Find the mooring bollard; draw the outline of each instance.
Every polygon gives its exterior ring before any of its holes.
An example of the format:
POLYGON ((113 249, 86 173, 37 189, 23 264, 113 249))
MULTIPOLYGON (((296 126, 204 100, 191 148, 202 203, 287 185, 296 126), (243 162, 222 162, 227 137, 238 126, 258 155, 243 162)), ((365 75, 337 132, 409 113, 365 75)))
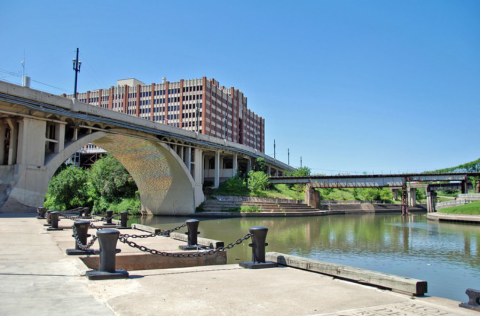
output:
POLYGON ((53 212, 53 210, 47 210, 46 213, 46 219, 47 223, 43 225, 46 226, 51 226, 51 212, 53 212))
POLYGON ((84 207, 83 212, 84 210, 84 216, 86 217, 90 217, 91 215, 91 211, 89 207, 84 207))
POLYGON ((242 262, 239 263, 240 266, 245 268, 252 269, 268 268, 272 267, 276 267, 279 265, 275 262, 265 262, 265 248, 269 244, 265 242, 268 231, 268 227, 259 226, 249 227, 249 231, 252 235, 252 243, 248 245, 252 248, 252 261, 242 262))
POLYGON ((188 230, 185 234, 188 236, 187 243, 187 245, 183 245, 178 247, 182 250, 196 250, 200 248, 205 248, 205 247, 197 245, 198 241, 197 236, 201 232, 198 232, 199 221, 195 219, 190 219, 185 221, 188 230))
POLYGON ((120 222, 121 222, 120 227, 117 227, 117 229, 129 229, 132 227, 127 227, 128 215, 128 211, 125 211, 120 213, 121 217, 120 222))
POLYGON ((478 311, 480 311, 480 303, 479 305, 480 299, 480 290, 477 290, 469 288, 466 291, 467 296, 468 294, 469 300, 467 303, 462 303, 458 305, 461 307, 462 307, 478 311))
MULTIPOLYGON (((74 226, 77 233, 78 238, 83 245, 87 245, 87 237, 91 237, 88 233, 89 225, 90 227, 90 222, 85 220, 78 220, 74 222, 74 226)), ((67 249, 66 252, 67 255, 85 255, 94 254, 94 250, 90 249, 82 250, 79 246, 76 239, 75 240, 75 249, 67 249)), ((74 234, 71 236, 75 238, 74 234)))
POLYGON ((42 207, 38 207, 37 209, 37 213, 39 214, 37 217, 37 219, 45 219, 46 208, 42 207))
POLYGON ((59 220, 60 222, 59 215, 60 217, 60 212, 54 211, 50 213, 51 221, 51 227, 47 228, 47 231, 62 230, 63 230, 63 228, 59 228, 58 225, 59 220))
POLYGON ((97 231, 97 234, 100 246, 100 261, 98 270, 87 271, 86 274, 89 280, 93 280, 116 279, 128 278, 129 275, 127 271, 123 269, 116 269, 116 253, 119 252, 116 248, 117 241, 119 237, 120 231, 113 229, 105 229, 97 231))
POLYGON ((111 210, 107 210, 106 213, 106 218, 105 216, 106 223, 103 225, 116 225, 112 223, 113 215, 113 211, 111 210))

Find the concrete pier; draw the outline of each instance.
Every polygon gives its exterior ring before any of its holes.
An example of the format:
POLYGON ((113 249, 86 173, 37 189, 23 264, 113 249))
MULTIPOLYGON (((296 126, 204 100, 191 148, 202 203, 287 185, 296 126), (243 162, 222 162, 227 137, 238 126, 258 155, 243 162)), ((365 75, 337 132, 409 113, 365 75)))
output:
MULTIPOLYGON (((184 315, 193 313, 197 315, 413 315, 479 315, 474 311, 458 308, 460 302, 434 297, 413 297, 374 287, 346 281, 322 274, 289 267, 282 267, 258 270, 243 269, 236 265, 222 265, 130 271, 130 279, 116 280, 88 281, 84 274, 89 269, 79 257, 66 256, 64 248, 73 245, 73 238, 65 236, 65 231, 46 231, 43 226, 44 220, 37 220, 33 214, 22 217, 0 216, 0 315, 141 315, 184 315)), ((185 243, 167 238, 154 237, 134 240, 141 244, 148 239, 158 239, 150 242, 160 249, 172 251, 176 243, 185 243)), ((131 234, 139 232, 131 229, 131 234)))

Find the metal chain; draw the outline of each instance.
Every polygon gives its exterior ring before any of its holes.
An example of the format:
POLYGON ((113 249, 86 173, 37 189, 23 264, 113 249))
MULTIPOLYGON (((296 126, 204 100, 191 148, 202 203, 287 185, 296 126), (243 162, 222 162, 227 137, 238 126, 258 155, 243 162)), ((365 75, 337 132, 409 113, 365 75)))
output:
POLYGON ((173 232, 187 226, 186 223, 183 224, 174 228, 168 230, 164 230, 156 234, 158 235, 162 235, 169 236, 171 232, 173 232))
POLYGON ((94 235, 92 238, 92 240, 86 245, 83 244, 78 235, 75 225, 73 225, 72 228, 74 237, 78 246, 81 250, 86 250, 93 246, 93 245, 98 238, 98 237, 94 235))
MULTIPOLYGON (((189 258, 206 256, 216 254, 214 253, 225 251, 232 248, 236 245, 240 244, 244 241, 250 238, 253 235, 249 233, 248 234, 232 243, 231 243, 226 246, 217 248, 218 249, 212 249, 207 251, 191 253, 176 253, 164 252, 157 250, 148 248, 144 246, 141 246, 132 241, 128 241, 128 237, 139 236, 137 235, 131 235, 133 236, 125 235, 120 235, 119 241, 128 245, 131 247, 136 248, 144 252, 148 252, 151 254, 159 255, 167 257, 182 258, 190 257, 189 258)), ((151 237, 149 234, 145 236, 151 237)))
POLYGON ((184 227, 186 227, 186 223, 184 223, 184 224, 168 230, 162 230, 157 233, 155 233, 147 235, 135 235, 121 234, 120 237, 133 238, 147 238, 159 236, 169 236, 171 232, 178 230, 184 227))

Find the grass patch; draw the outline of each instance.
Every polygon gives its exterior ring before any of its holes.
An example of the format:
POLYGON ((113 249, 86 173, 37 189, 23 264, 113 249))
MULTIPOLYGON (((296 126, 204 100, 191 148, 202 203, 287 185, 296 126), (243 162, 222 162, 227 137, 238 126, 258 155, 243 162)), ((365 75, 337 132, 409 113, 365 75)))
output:
POLYGON ((241 206, 240 208, 240 212, 244 212, 251 213, 261 212, 262 210, 259 206, 255 205, 250 205, 252 206, 241 206))
POLYGON ((462 205, 445 208, 438 210, 439 213, 452 214, 476 215, 480 215, 480 201, 476 201, 465 205, 462 205))

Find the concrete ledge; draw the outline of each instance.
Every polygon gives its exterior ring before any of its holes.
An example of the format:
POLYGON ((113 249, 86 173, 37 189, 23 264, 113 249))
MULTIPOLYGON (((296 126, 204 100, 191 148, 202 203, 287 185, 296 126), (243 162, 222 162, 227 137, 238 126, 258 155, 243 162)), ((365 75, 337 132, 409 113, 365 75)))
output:
POLYGON ((247 212, 206 212, 194 213, 194 217, 217 217, 222 218, 222 217, 226 218, 237 217, 296 217, 303 216, 301 217, 308 216, 322 216, 327 215, 327 212, 323 211, 294 212, 251 212, 253 213, 247 212))
POLYGON ((453 214, 449 214, 434 212, 436 213, 428 213, 427 215, 427 219, 431 220, 442 221, 461 222, 472 223, 476 223, 480 224, 480 215, 471 215, 453 214))
POLYGON ((397 292, 404 293, 409 295, 422 296, 427 292, 427 282, 419 280, 368 270, 343 265, 303 258, 275 252, 268 252, 266 255, 266 260, 276 262, 282 265, 325 274, 344 279, 353 281, 364 284, 378 286, 378 287, 390 289, 397 292))
MULTIPOLYGON (((224 247, 224 242, 222 241, 205 238, 199 237, 197 237, 197 241, 199 245, 201 245, 206 246, 213 249, 216 249, 220 247, 224 247)), ((170 238, 187 242, 188 241, 188 237, 186 234, 178 233, 170 233, 170 238)))
POLYGON ((162 229, 158 228, 156 228, 140 224, 132 224, 131 227, 138 230, 147 232, 155 234, 159 233, 162 229))
MULTIPOLYGON (((190 257, 178 258, 159 255, 147 254, 140 254, 116 255, 116 269, 123 269, 128 271, 137 270, 165 269, 212 265, 225 265, 227 261, 226 252, 222 251, 214 254, 200 257, 190 257)), ((80 258, 88 268, 97 270, 99 266, 99 256, 90 256, 80 258)), ((184 252, 180 251, 175 254, 190 254, 195 253, 192 251, 184 252)))

